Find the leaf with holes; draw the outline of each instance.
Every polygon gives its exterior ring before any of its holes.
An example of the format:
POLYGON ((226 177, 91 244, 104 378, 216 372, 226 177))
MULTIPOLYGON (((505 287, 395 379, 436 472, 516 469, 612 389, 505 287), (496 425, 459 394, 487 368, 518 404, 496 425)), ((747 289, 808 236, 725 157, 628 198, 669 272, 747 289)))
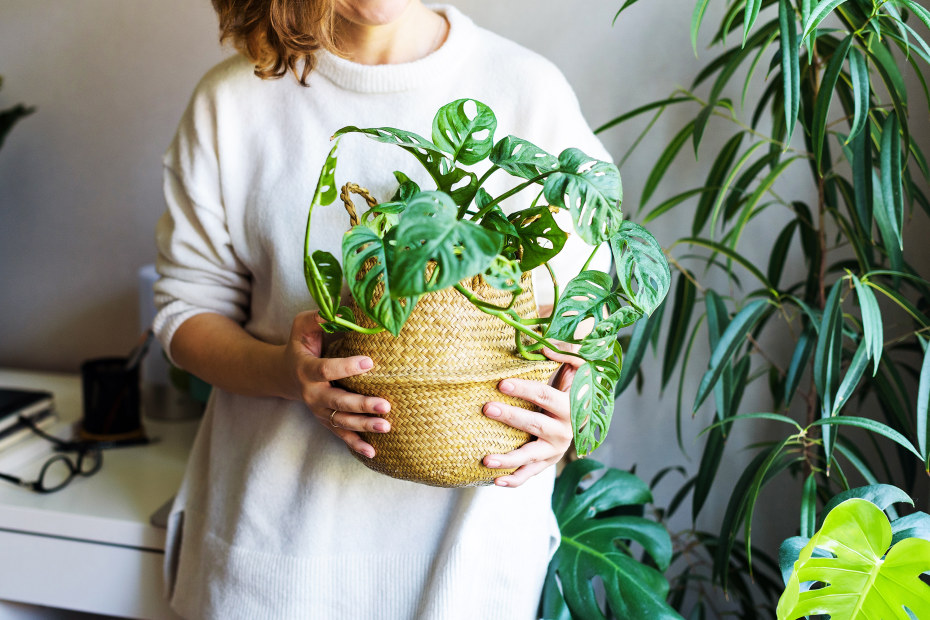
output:
POLYGON ((557 158, 529 142, 511 135, 508 135, 495 144, 490 156, 491 162, 512 175, 529 180, 537 177, 544 173, 558 169, 560 164, 557 158))
POLYGON ((484 280, 491 286, 498 289, 513 292, 517 292, 522 291, 520 280, 522 274, 519 262, 499 255, 493 259, 489 267, 483 274, 484 280))
POLYGON ((332 300, 337 305, 341 296, 343 277, 342 267, 338 261, 331 253, 319 250, 315 250, 312 255, 312 259, 316 264, 325 287, 332 300))
POLYGON ((352 295, 360 309, 373 321, 397 336, 413 309, 418 299, 414 296, 397 299, 391 296, 391 287, 387 275, 386 246, 389 247, 394 228, 384 240, 366 226, 356 226, 347 231, 343 240, 343 258, 346 272, 356 276, 349 278, 349 285, 352 295))
MULTIPOLYGON (((316 303, 321 316, 328 321, 334 320, 338 304, 342 281, 333 294, 327 280, 316 261, 314 257, 320 252, 310 253, 310 234, 313 210, 317 206, 325 206, 331 204, 336 198, 338 194, 334 177, 337 164, 337 152, 339 145, 338 140, 331 149, 321 169, 317 184, 308 211, 304 241, 304 270, 305 282, 312 297, 316 303)), ((328 274, 332 276, 332 269, 328 274)))
POLYGON ((579 456, 585 456, 597 448, 607 435, 613 412, 613 394, 620 375, 620 367, 609 361, 589 361, 579 367, 573 380, 570 392, 570 403, 573 434, 576 451, 579 456))
POLYGON ((497 120, 492 110, 486 105, 472 99, 459 99, 440 108, 434 118, 432 132, 433 144, 451 155, 453 160, 468 165, 473 165, 485 159, 492 149, 497 120))
POLYGON ((587 360, 604 360, 611 359, 616 354, 615 347, 620 329, 630 326, 642 317, 642 313, 633 307, 625 306, 602 321, 598 323, 582 343, 578 353, 587 360))
POLYGON ((622 197, 622 189, 619 171, 614 164, 591 158, 575 147, 562 152, 559 157, 559 170, 546 178, 544 186, 544 195, 550 204, 569 209, 577 232, 588 244, 596 245, 608 239, 619 230, 622 223, 620 204, 622 197))
POLYGON ((555 609, 563 598, 573 617, 594 620, 607 618, 598 603, 595 582, 600 580, 603 585, 610 617, 634 619, 668 620, 681 618, 666 602, 669 586, 662 572, 668 568, 672 557, 671 540, 663 525, 637 515, 652 498, 648 486, 631 473, 611 468, 589 486, 581 484, 590 475, 605 468, 592 458, 570 462, 556 481, 552 497, 552 508, 559 525, 561 543, 552 560, 544 589, 543 618, 557 618, 555 609), (649 554, 649 561, 637 562, 630 552, 630 542, 635 542, 649 554))
POLYGON ((502 249, 503 235, 469 221, 456 219, 457 207, 450 196, 441 192, 425 191, 410 199, 401 222, 392 230, 396 230, 396 243, 389 269, 392 296, 398 298, 414 296, 450 287, 462 280, 484 272, 502 249), (436 265, 427 279, 427 267, 432 261, 436 265))
POLYGON ((661 247, 653 236, 643 227, 630 221, 624 221, 617 232, 609 239, 621 288, 631 303, 648 316, 661 304, 668 292, 671 278, 669 266, 661 247))
POLYGON ((568 236, 557 224, 549 207, 544 205, 512 213, 508 219, 513 225, 520 240, 522 251, 520 266, 523 271, 529 271, 547 262, 561 252, 568 236))
POLYGON ((432 142, 413 132, 388 127, 372 128, 360 128, 353 126, 347 126, 336 132, 333 137, 339 137, 351 133, 359 133, 379 142, 396 145, 415 157, 432 177, 439 190, 450 194, 457 204, 466 204, 471 201, 477 189, 477 176, 473 173, 455 166, 452 157, 432 142))
POLYGON ((930 618, 930 587, 921 581, 921 573, 930 570, 930 541, 908 537, 891 547, 892 529, 887 517, 877 506, 867 500, 853 498, 841 503, 828 514, 822 527, 803 548, 777 608, 777 619, 784 620, 818 614, 828 614, 832 617, 852 620, 930 618), (824 587, 801 592, 803 582, 820 582, 824 587), (816 549, 828 552, 832 557, 813 557, 816 549))
POLYGON ((591 324, 591 329, 620 309, 620 302, 613 289, 613 281, 609 275, 601 271, 589 270, 580 273, 567 284, 552 314, 552 320, 546 333, 546 337, 566 342, 577 342, 580 338, 576 337, 576 333, 584 320, 591 324))

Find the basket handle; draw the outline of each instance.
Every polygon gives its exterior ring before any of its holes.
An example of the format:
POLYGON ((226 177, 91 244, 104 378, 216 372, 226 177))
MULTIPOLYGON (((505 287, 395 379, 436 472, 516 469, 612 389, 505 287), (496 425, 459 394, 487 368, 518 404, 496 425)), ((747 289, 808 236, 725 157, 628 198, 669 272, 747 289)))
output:
POLYGON ((341 190, 340 197, 349 216, 351 226, 357 226, 360 221, 351 197, 352 192, 362 197, 366 202, 370 209, 378 205, 377 199, 373 198, 368 190, 354 183, 345 183, 341 190))

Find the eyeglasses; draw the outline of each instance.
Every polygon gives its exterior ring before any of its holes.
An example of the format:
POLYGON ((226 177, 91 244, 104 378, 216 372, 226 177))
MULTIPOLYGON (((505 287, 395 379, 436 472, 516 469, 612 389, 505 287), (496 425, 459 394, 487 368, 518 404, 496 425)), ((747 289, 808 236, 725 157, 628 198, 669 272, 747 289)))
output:
POLYGON ((102 465, 102 454, 100 448, 92 443, 67 441, 46 433, 26 417, 20 416, 18 423, 28 428, 37 435, 53 443, 58 454, 54 455, 43 464, 37 480, 27 481, 12 475, 0 473, 0 479, 13 483, 39 493, 52 493, 65 487, 78 475, 88 477, 99 471, 102 465), (70 456, 60 452, 73 452, 77 452, 76 461, 70 456))

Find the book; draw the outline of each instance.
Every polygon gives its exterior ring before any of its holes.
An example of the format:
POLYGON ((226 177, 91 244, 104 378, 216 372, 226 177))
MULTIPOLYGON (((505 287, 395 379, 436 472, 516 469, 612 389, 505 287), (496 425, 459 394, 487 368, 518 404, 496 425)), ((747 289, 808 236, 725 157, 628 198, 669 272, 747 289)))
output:
MULTIPOLYGON (((32 429, 21 421, 18 416, 13 422, 14 423, 0 430, 0 452, 20 442, 25 439, 36 436, 32 429)), ((49 408, 25 416, 38 428, 45 430, 54 425, 58 420, 58 416, 53 410, 49 408)))
POLYGON ((46 391, 11 388, 0 388, 0 432, 17 424, 20 416, 31 418, 46 411, 51 411, 53 404, 53 394, 46 391))

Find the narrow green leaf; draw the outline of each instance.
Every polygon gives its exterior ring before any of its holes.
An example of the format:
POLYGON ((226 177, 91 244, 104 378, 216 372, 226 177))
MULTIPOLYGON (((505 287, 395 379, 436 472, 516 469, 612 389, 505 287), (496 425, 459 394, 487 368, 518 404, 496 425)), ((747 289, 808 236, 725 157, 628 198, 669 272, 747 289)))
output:
POLYGON ((861 131, 851 142, 851 149, 853 156, 851 162, 854 186, 855 209, 865 234, 871 239, 873 219, 873 180, 872 147, 869 128, 871 121, 866 117, 865 124, 865 131, 861 131))
POLYGON ((877 372, 882 353, 884 338, 883 322, 880 308, 873 292, 860 281, 858 277, 851 275, 857 295, 863 326, 863 341, 866 347, 866 356, 874 361, 873 377, 877 372))
POLYGON ((848 416, 838 416, 819 419, 810 425, 813 426, 851 426, 864 429, 880 435, 898 444, 922 460, 923 456, 919 452, 907 439, 905 436, 892 428, 878 421, 867 418, 848 416))
POLYGON ((841 304, 841 291, 843 284, 843 280, 838 280, 831 288, 822 316, 814 358, 814 377, 815 385, 821 400, 821 415, 826 418, 832 410, 832 403, 839 381, 839 374, 842 357, 842 338, 843 318, 841 304))
POLYGON ((789 0, 779 0, 779 20, 784 106, 787 136, 784 142, 786 150, 791 140, 794 128, 797 122, 800 105, 800 67, 798 33, 794 10, 789 0))
POLYGON ((769 261, 767 272, 767 276, 773 287, 777 289, 782 275, 787 258, 791 242, 798 224, 796 220, 791 220, 780 233, 773 246, 769 261))
POLYGON ((896 0, 912 11, 912 13, 920 19, 929 30, 930 28, 930 10, 929 10, 914 0, 896 0))
POLYGON ((843 380, 840 384, 833 402, 831 415, 835 416, 839 415, 842 408, 857 386, 868 364, 869 359, 866 350, 866 341, 863 339, 856 351, 844 376, 843 380))
POLYGON ((930 404, 930 346, 926 346, 920 374, 917 398, 917 434, 919 449, 925 463, 926 471, 930 472, 930 431, 928 427, 928 404, 930 404))
POLYGON ((769 173, 759 184, 749 197, 746 204, 743 208, 739 219, 736 225, 732 231, 732 237, 728 245, 735 250, 743 231, 751 218, 755 216, 763 207, 757 211, 756 207, 764 195, 769 191, 776 181, 784 172, 791 165, 802 156, 795 156, 781 162, 773 169, 769 173))
MULTIPOLYGON (((870 484, 865 486, 848 489, 837 494, 826 503, 822 511, 823 518, 834 508, 843 502, 851 498, 863 499, 870 502, 883 511, 893 511, 893 504, 901 503, 913 506, 914 502, 908 494, 900 488, 887 484, 870 484)), ((825 520, 820 518, 818 526, 825 520)))
POLYGON ((716 190, 709 188, 703 187, 686 191, 676 195, 664 201, 652 209, 642 220, 642 224, 646 224, 694 196, 705 194, 716 190))
POLYGON ((622 367, 620 379, 615 389, 615 398, 621 394, 628 386, 639 370, 641 363, 653 334, 658 328, 661 323, 663 314, 667 304, 663 302, 651 315, 637 321, 633 329, 630 342, 626 349, 622 367))
POLYGON ((639 0, 626 0, 619 10, 618 10, 613 19, 612 24, 613 25, 615 24, 621 13, 634 4, 639 0))
POLYGON ((882 79, 892 99, 895 114, 902 130, 903 143, 905 152, 910 151, 910 133, 908 125, 908 89, 900 70, 896 59, 887 45, 873 36, 869 40, 866 51, 882 79))
POLYGON ((745 8, 743 42, 743 46, 745 46, 751 29, 755 23, 758 16, 761 5, 761 0, 747 0, 745 8))
POLYGON ((669 167, 680 151, 682 147, 694 131, 694 120, 685 126, 672 140, 661 155, 646 181, 641 198, 641 204, 647 203, 663 178, 669 167))
POLYGON ((673 372, 683 348, 688 333, 696 298, 696 287, 689 277, 690 274, 681 273, 678 278, 673 304, 673 310, 667 332, 665 353, 663 357, 662 380, 662 389, 664 390, 673 372))
POLYGON ((657 109, 661 112, 667 106, 685 102, 694 101, 693 96, 679 96, 672 97, 640 106, 611 120, 594 130, 595 135, 619 125, 640 115, 657 109))
POLYGON ((810 14, 805 23, 802 38, 807 39, 824 19, 837 7, 847 0, 822 0, 810 9, 810 14))
POLYGON ((900 125, 896 114, 891 113, 886 118, 882 128, 882 136, 880 158, 882 197, 884 206, 889 215, 889 220, 892 225, 899 247, 903 249, 903 236, 902 238, 904 209, 901 169, 902 165, 901 158, 900 125))
POLYGON ((831 100, 848 53, 854 39, 854 35, 849 35, 839 44, 833 53, 824 72, 814 106, 813 115, 812 135, 814 142, 814 153, 817 170, 823 170, 822 163, 823 146, 827 131, 826 124, 831 100))
POLYGON ((710 431, 702 453, 698 471, 695 477, 694 490, 692 497, 692 521, 697 519, 709 494, 718 472, 726 442, 725 430, 720 425, 715 425, 710 431))
POLYGON ((730 186, 742 168, 751 157, 755 150, 764 146, 766 143, 760 140, 755 142, 740 158, 732 169, 722 185, 721 190, 718 196, 711 213, 711 231, 715 230, 716 228, 721 206, 728 191, 730 186))
POLYGON ((674 245, 681 243, 686 243, 704 247, 721 254, 738 263, 746 269, 754 276, 769 290, 773 290, 773 287, 764 274, 750 261, 728 247, 722 244, 706 239, 694 237, 688 237, 677 240, 674 245))
POLYGON ((904 261, 902 245, 900 238, 900 229, 896 229, 894 221, 894 215, 886 204, 882 196, 883 192, 878 190, 881 186, 881 180, 873 169, 872 185, 874 189, 872 196, 873 206, 872 211, 881 239, 881 244, 887 254, 892 271, 904 271, 904 261))
POLYGON ((789 406, 793 398, 815 346, 816 340, 816 332, 812 327, 808 326, 803 331, 796 346, 786 375, 784 399, 785 406, 789 406))
POLYGON ((846 141, 847 143, 858 135, 866 126, 870 110, 871 88, 868 66, 864 56, 859 50, 854 47, 849 51, 850 74, 854 95, 854 116, 850 131, 846 141))
POLYGON ((698 57, 697 46, 697 40, 699 32, 709 0, 697 0, 692 16, 691 25, 691 37, 692 45, 695 57, 698 57))
POLYGON ((724 183, 742 144, 745 134, 741 132, 729 139, 721 149, 709 171, 703 187, 708 190, 699 200, 692 223, 692 236, 698 236, 704 227, 716 201, 727 191, 724 183))
POLYGON ((806 538, 812 537, 816 529, 816 511, 817 487, 815 474, 811 473, 807 477, 803 488, 801 504, 800 536, 806 538))
POLYGON ((771 306, 767 300, 762 299, 749 302, 733 318, 711 355, 710 366, 702 379, 692 411, 697 410, 709 394, 718 380, 725 364, 729 362, 733 355, 744 342, 747 335, 766 312, 770 310, 771 306))
MULTIPOLYGON (((801 23, 803 28, 809 22, 812 9, 812 4, 813 0, 801 0, 801 23)), ((813 36, 808 36, 808 34, 804 32, 803 40, 808 50, 811 50, 813 46, 813 36)))

